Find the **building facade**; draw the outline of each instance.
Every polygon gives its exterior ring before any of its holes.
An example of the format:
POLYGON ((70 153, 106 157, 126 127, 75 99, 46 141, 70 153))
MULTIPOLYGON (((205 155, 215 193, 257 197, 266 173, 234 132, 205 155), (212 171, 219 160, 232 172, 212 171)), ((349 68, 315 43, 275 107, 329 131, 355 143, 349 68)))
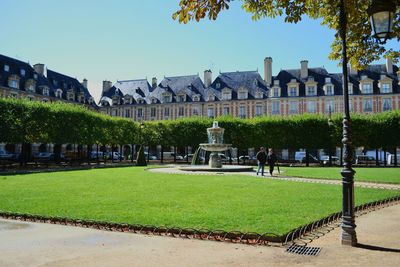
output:
MULTIPOLYGON (((157 79, 153 77, 151 86, 146 79, 137 80, 117 81, 114 85, 109 81, 103 81, 103 90, 99 105, 100 112, 114 116, 126 117, 136 121, 174 119, 185 117, 199 116, 212 118, 217 116, 230 115, 242 118, 249 118, 266 115, 273 116, 288 116, 307 113, 324 114, 343 112, 344 108, 343 103, 342 74, 334 73, 329 73, 323 68, 309 68, 306 60, 300 62, 300 69, 282 70, 276 76, 272 76, 272 58, 264 58, 264 80, 257 71, 221 72, 213 81, 211 70, 205 70, 203 80, 197 75, 166 77, 157 85, 157 79)), ((359 71, 349 68, 349 75, 350 111, 360 113, 376 113, 400 108, 400 72, 398 67, 394 65, 391 60, 387 59, 385 64, 368 66, 365 70, 359 71)))
MULTIPOLYGON (((59 101, 86 106, 93 110, 97 110, 97 106, 87 87, 87 81, 85 78, 81 83, 76 79, 49 69, 43 64, 36 64, 32 66, 28 63, 2 55, 0 55, 0 98, 12 97, 17 98, 25 98, 33 101, 52 102, 59 101)), ((14 153, 21 150, 21 144, 0 144, 0 151, 5 151, 9 153, 14 153)), ((32 153, 51 151, 53 145, 49 144, 32 144, 32 153)), ((66 145, 64 145, 63 152, 66 150, 66 145)))

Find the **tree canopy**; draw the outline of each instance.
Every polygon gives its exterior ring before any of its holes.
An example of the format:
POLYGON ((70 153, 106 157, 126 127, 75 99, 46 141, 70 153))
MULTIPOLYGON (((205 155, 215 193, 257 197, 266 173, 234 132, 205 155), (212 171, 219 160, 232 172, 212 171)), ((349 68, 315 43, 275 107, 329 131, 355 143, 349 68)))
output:
MULTIPOLYGON (((374 60, 378 60, 382 56, 392 58, 396 64, 400 58, 400 48, 396 49, 387 49, 382 45, 376 42, 372 36, 367 10, 371 0, 345 0, 345 6, 348 24, 347 27, 347 41, 349 62, 355 69, 361 69, 365 67, 374 60)), ((303 16, 309 16, 310 18, 322 20, 321 24, 330 28, 338 32, 339 28, 339 7, 340 1, 336 0, 240 0, 245 11, 251 13, 254 20, 258 20, 262 18, 273 18, 279 16, 285 16, 285 22, 294 23, 300 22, 303 16)), ((234 0, 180 0, 179 4, 180 9, 173 14, 173 19, 178 19, 180 23, 187 23, 191 20, 199 21, 207 16, 211 20, 216 20, 220 12, 229 9, 229 4, 234 0)), ((336 34, 335 39, 331 45, 332 49, 329 58, 333 60, 340 60, 342 48, 339 34, 336 34)), ((400 42, 400 0, 393 0, 396 5, 396 13, 393 26, 395 38, 400 42)))

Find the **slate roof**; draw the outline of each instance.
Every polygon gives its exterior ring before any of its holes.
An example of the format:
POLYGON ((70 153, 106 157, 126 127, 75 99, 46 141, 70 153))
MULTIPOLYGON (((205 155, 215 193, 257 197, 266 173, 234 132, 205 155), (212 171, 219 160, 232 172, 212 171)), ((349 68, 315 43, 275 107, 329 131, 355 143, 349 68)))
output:
MULTIPOLYGON (((86 103, 88 103, 88 99, 92 97, 89 91, 76 79, 66 75, 47 69, 47 76, 40 75, 34 71, 34 68, 28 63, 12 58, 5 56, 0 54, 0 86, 8 87, 8 78, 12 75, 17 75, 20 79, 19 90, 25 91, 25 83, 30 79, 34 79, 36 82, 36 93, 42 94, 41 86, 45 86, 48 87, 50 91, 50 96, 55 97, 55 93, 58 88, 63 89, 63 99, 66 99, 66 93, 68 89, 73 89, 77 96, 81 92, 83 92, 85 97, 86 103), (5 65, 9 65, 9 72, 5 71, 5 65), (25 69, 25 74, 24 77, 21 73, 21 69, 25 69)), ((94 107, 98 107, 93 100, 92 105, 94 107)))
POLYGON ((237 71, 235 72, 230 72, 220 73, 218 77, 212 82, 211 87, 216 90, 220 92, 225 88, 228 88, 232 90, 232 99, 237 99, 237 93, 240 88, 244 88, 248 89, 248 98, 251 99, 255 98, 256 92, 261 90, 264 94, 264 98, 266 98, 268 91, 268 87, 258 72, 259 71, 237 71), (219 87, 216 85, 219 83, 219 87))

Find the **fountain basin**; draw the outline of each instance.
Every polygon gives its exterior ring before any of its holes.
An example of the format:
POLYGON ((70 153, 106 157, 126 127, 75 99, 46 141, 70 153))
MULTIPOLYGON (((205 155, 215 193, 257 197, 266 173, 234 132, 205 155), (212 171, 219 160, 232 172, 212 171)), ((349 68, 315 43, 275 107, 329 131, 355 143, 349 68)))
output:
POLYGON ((232 144, 228 144, 212 143, 203 143, 198 145, 204 150, 212 152, 222 152, 228 150, 231 145, 232 144))
POLYGON ((208 165, 194 165, 190 166, 178 167, 179 170, 185 171, 189 171, 198 172, 198 171, 203 172, 253 172, 253 166, 230 165, 223 165, 222 167, 216 168, 209 167, 208 165))

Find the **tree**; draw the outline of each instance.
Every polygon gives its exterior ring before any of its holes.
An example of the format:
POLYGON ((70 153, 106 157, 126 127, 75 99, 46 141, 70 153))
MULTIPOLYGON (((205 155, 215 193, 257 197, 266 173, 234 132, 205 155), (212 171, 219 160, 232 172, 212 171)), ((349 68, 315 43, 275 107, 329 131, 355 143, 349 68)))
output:
MULTIPOLYGON (((241 0, 243 9, 247 12, 252 13, 252 18, 256 20, 267 17, 273 18, 279 16, 285 16, 285 21, 291 23, 296 23, 300 21, 304 15, 308 16, 314 19, 322 19, 321 23, 338 32, 340 27, 339 22, 339 7, 340 1, 333 0, 241 0)), ((368 0, 345 0, 345 6, 348 18, 347 39, 348 47, 347 51, 349 62, 354 68, 359 69, 365 68, 371 62, 378 59, 383 55, 392 59, 396 64, 400 57, 400 49, 387 49, 382 45, 377 43, 371 35, 371 30, 367 11, 370 1, 368 0)), ((221 11, 229 9, 229 3, 234 0, 181 0, 179 4, 180 9, 173 14, 173 19, 178 19, 180 23, 186 23, 193 20, 199 21, 207 16, 211 20, 217 19, 218 15, 221 11)), ((331 46, 332 48, 329 58, 333 60, 340 60, 342 48, 340 36, 337 33, 331 46)), ((395 37, 400 41, 400 0, 394 0, 397 7, 393 28, 395 37)))

